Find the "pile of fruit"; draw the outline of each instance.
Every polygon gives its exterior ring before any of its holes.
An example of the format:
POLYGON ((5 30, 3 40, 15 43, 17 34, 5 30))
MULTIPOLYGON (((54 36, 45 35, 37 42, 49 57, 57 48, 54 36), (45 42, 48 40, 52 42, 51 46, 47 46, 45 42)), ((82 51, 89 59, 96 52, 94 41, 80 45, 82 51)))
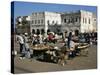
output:
POLYGON ((89 47, 89 44, 87 43, 80 43, 78 46, 79 49, 81 49, 89 47))
POLYGON ((48 45, 40 44, 36 44, 36 45, 31 47, 35 50, 46 50, 54 48, 53 47, 48 45))

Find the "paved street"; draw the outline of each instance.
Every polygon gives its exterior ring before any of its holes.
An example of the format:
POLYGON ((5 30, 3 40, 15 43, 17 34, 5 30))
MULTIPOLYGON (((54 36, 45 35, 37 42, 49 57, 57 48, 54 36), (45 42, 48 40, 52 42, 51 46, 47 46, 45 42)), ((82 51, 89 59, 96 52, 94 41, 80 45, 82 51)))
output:
MULTIPOLYGON (((96 69, 97 67, 97 46, 93 45, 91 47, 90 45, 89 52, 89 53, 87 57, 81 56, 75 57, 74 59, 70 60, 68 60, 66 65, 64 66, 59 65, 54 63, 44 62, 39 61, 34 59, 33 58, 31 62, 31 60, 26 58, 27 59, 20 60, 18 55, 16 56, 14 60, 15 64, 14 65, 15 69, 15 73, 32 73, 43 72, 58 71, 64 71, 73 70, 88 69, 96 69)), ((19 48, 18 44, 15 44, 15 50, 18 50, 19 48)))

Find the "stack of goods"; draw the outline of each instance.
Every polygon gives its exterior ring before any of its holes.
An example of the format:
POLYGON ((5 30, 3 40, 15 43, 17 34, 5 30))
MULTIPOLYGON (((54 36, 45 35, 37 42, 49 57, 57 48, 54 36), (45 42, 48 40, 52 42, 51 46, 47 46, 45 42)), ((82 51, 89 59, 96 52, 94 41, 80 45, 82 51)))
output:
POLYGON ((37 44, 34 46, 32 46, 33 49, 38 50, 45 50, 52 49, 54 47, 47 45, 41 44, 37 44))
POLYGON ((80 43, 78 46, 79 49, 83 49, 89 47, 89 44, 87 43, 80 43))

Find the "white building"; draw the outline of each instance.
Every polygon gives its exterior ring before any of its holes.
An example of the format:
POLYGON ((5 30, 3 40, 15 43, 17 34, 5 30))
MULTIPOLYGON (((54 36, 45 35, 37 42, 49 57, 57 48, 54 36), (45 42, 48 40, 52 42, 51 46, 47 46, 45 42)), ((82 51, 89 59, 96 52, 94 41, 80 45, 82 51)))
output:
POLYGON ((32 13, 31 17, 30 15, 31 19, 30 29, 31 28, 30 30, 31 32, 36 31, 39 29, 40 31, 44 29, 44 30, 47 34, 47 31, 50 25, 61 25, 61 14, 53 12, 36 12, 32 13))
POLYGON ((81 12, 81 24, 80 28, 81 32, 92 32, 93 30, 93 13, 88 11, 84 11, 83 10, 79 11, 81 12))
POLYGON ((71 31, 78 30, 83 33, 86 32, 98 31, 97 30, 97 19, 96 14, 93 13, 88 11, 83 10, 79 10, 79 11, 62 13, 50 12, 44 11, 46 12, 34 12, 29 16, 22 16, 17 18, 18 22, 16 23, 20 23, 16 25, 20 26, 22 25, 22 21, 28 21, 30 25, 30 31, 31 33, 36 32, 39 30, 41 34, 41 32, 42 30, 47 33, 48 30, 56 32, 58 32, 58 30, 61 32, 71 31))
MULTIPOLYGON (((67 31, 79 30, 79 31, 83 33, 86 32, 91 32, 95 29, 96 31, 95 27, 96 29, 96 21, 92 19, 94 19, 94 16, 92 15, 96 15, 91 12, 82 10, 78 10, 80 11, 71 12, 62 14, 61 16, 62 22, 62 32, 67 31)), ((96 18, 95 17, 95 19, 96 19, 96 18)))

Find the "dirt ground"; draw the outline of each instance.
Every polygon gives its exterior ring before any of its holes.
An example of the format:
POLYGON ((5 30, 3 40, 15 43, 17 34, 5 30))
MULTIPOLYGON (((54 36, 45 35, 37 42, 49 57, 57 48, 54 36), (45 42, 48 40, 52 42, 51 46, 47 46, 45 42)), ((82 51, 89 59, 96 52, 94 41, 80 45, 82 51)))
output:
MULTIPOLYGON (((46 62, 42 62, 34 59, 33 58, 31 62, 31 60, 26 58, 22 60, 19 59, 19 55, 16 56, 14 60, 14 73, 18 73, 16 74, 21 73, 30 73, 45 72, 60 71, 76 70, 91 69, 96 69, 97 67, 97 46, 95 45, 91 45, 89 49, 89 53, 87 57, 81 56, 75 57, 75 58, 71 60, 67 60, 67 64, 63 66, 59 65, 55 63, 46 62)), ((18 44, 15 44, 15 50, 19 50, 19 48, 18 44)))

